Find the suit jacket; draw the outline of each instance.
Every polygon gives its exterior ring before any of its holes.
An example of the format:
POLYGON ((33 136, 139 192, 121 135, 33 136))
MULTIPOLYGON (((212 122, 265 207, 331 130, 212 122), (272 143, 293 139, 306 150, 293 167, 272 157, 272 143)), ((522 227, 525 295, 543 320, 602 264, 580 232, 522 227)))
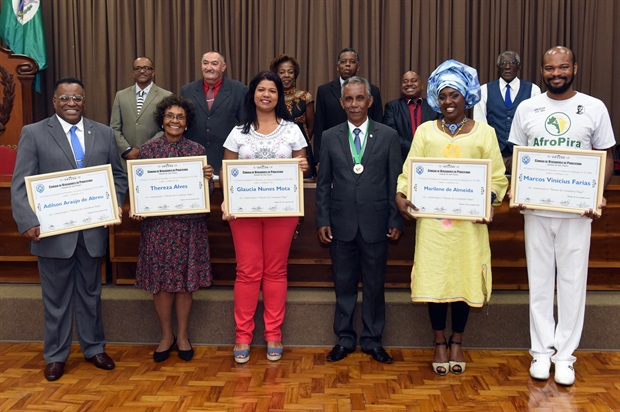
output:
POLYGON ((396 207, 395 200, 397 178, 402 169, 398 134, 391 128, 371 120, 369 125, 366 146, 362 159, 363 173, 355 174, 353 170, 354 164, 349 142, 348 123, 343 123, 325 132, 316 187, 316 213, 317 227, 330 226, 335 240, 350 241, 354 239, 359 229, 364 240, 369 244, 387 240, 388 228, 402 228, 403 220, 396 207))
MULTIPOLYGON (((410 148, 413 137, 411 135, 412 128, 411 119, 409 108, 407 103, 408 99, 402 97, 391 101, 386 104, 383 120, 383 123, 397 131, 399 135, 401 152, 403 163, 405 160, 410 148)), ((422 102, 422 118, 420 124, 427 121, 440 118, 441 114, 434 111, 423 97, 422 102)))
MULTIPOLYGON (((319 86, 316 98, 315 125, 313 142, 314 146, 315 163, 320 161, 320 156, 322 137, 323 132, 348 120, 346 113, 340 104, 341 90, 340 77, 335 80, 319 86)), ((368 112, 369 117, 377 122, 382 122, 383 112, 383 108, 380 91, 378 87, 371 84, 371 94, 374 98, 373 103, 368 112)))
MULTIPOLYGON (((25 126, 22 130, 18 146, 16 164, 11 186, 11 196, 12 212, 20 233, 40 224, 28 202, 27 193, 24 178, 28 176, 68 170, 77 168, 72 148, 56 115, 39 122, 25 126)), ((83 118, 85 154, 84 159, 84 167, 111 164, 118 205, 122 207, 127 189, 127 176, 120 162, 113 130, 108 126, 83 118)), ((38 242, 31 242, 31 252, 35 255, 48 258, 68 258, 73 255, 77 244, 79 231, 43 238, 38 242)), ((98 227, 81 231, 90 257, 100 257, 106 255, 108 228, 98 227)))
POLYGON ((182 87, 180 92, 182 96, 193 101, 196 112, 196 123, 186 131, 186 137, 204 146, 207 152, 208 163, 213 166, 215 175, 219 175, 224 152, 223 145, 231 130, 237 125, 245 122, 244 105, 244 99, 248 89, 238 81, 224 77, 221 86, 209 111, 203 86, 203 79, 197 80, 182 87))
MULTIPOLYGON (((110 121, 110 127, 114 130, 119 154, 123 153, 128 147, 137 148, 153 137, 162 133, 159 125, 156 124, 153 114, 158 103, 172 93, 153 84, 145 100, 140 114, 137 113, 136 104, 136 91, 135 84, 127 88, 117 92, 114 101, 110 121)), ((124 158, 122 160, 123 166, 126 166, 124 158)))

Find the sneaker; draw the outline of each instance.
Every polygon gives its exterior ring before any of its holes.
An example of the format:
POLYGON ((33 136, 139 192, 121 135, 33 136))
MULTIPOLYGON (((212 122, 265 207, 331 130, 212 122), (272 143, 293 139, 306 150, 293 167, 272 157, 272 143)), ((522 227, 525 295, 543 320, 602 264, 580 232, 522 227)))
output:
POLYGON ((547 380, 550 376, 550 372, 551 362, 549 358, 534 358, 531 363, 529 371, 530 376, 535 379, 542 380, 547 380))
POLYGON ((554 379, 557 384, 568 386, 573 385, 575 381, 575 373, 572 361, 556 361, 555 364, 555 370, 554 379))

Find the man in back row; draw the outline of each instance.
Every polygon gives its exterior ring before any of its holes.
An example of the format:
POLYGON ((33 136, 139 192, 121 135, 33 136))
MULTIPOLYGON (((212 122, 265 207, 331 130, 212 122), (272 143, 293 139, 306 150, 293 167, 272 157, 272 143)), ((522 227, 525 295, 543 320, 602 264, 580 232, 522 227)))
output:
POLYGON ((219 52, 211 51, 203 55, 201 61, 201 67, 203 78, 182 86, 180 95, 193 101, 196 112, 196 123, 187 130, 187 137, 192 140, 204 146, 206 150, 209 164, 213 166, 215 175, 219 176, 224 153, 224 143, 230 132, 237 124, 241 124, 245 120, 244 109, 244 100, 247 89, 242 83, 224 76, 226 65, 224 58, 219 52))
POLYGON ((166 97, 172 94, 171 92, 159 87, 154 83, 155 69, 152 60, 147 57, 138 57, 133 64, 133 76, 136 84, 117 92, 114 100, 110 122, 110 126, 114 131, 119 153, 122 159, 123 166, 126 170, 126 160, 139 159, 139 149, 141 145, 156 135, 161 134, 160 125, 156 124, 153 113, 157 104, 166 97))
POLYGON ((527 81, 519 79, 521 63, 519 55, 513 51, 507 50, 499 55, 497 61, 497 68, 500 79, 481 86, 481 101, 474 106, 473 120, 489 124, 495 131, 506 169, 507 174, 511 173, 513 145, 507 141, 515 112, 520 103, 533 96, 540 95, 541 91, 538 86, 527 81))
MULTIPOLYGON (((314 146, 315 162, 320 163, 321 141, 323 132, 348 120, 347 115, 340 102, 341 96, 341 89, 344 81, 353 76, 356 76, 360 68, 359 56, 354 48, 345 48, 338 54, 337 70, 340 76, 333 81, 319 86, 317 93, 316 100, 315 125, 313 142, 314 146)), ((371 84, 371 95, 374 101, 372 105, 368 110, 368 114, 371 119, 381 123, 383 115, 383 108, 380 91, 378 87, 371 84)))
POLYGON ((385 107, 383 123, 394 129, 398 132, 400 139, 400 145, 403 162, 406 160, 416 130, 419 125, 429 120, 435 120, 442 115, 433 110, 422 96, 424 88, 424 84, 418 74, 412 71, 408 71, 402 75, 401 84, 401 98, 388 102, 385 107))

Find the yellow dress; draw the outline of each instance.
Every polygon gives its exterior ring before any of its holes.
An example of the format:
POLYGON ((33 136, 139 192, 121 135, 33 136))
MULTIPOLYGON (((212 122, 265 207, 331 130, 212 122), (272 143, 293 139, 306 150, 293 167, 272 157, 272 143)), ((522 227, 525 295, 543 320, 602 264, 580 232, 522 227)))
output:
MULTIPOLYGON (((417 302, 432 302, 436 303, 462 301, 473 307, 480 307, 490 299, 492 286, 491 265, 491 256, 487 225, 461 220, 426 218, 418 218, 416 225, 416 236, 414 260, 411 276, 412 301, 417 302)), ((492 159, 492 190, 497 197, 494 205, 500 204, 507 190, 508 181, 504 174, 505 168, 494 129, 486 124, 477 122, 468 134, 458 134, 453 138, 442 132, 435 121, 429 121, 421 125, 416 131, 408 157, 426 157, 492 159)), ((407 160, 398 179, 398 192, 407 193, 407 160)))

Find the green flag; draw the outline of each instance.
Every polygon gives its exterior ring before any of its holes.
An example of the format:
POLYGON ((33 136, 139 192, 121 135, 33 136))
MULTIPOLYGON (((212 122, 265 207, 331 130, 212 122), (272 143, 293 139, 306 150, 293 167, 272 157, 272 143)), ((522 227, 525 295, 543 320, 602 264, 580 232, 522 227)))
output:
MULTIPOLYGON (((40 71, 47 67, 47 61, 45 41, 43 26, 42 11, 40 7, 41 0, 3 0, 2 8, 0 14, 0 36, 12 51, 16 54, 22 54, 33 58, 37 63, 40 71)), ((40 92, 39 74, 35 80, 34 88, 38 92, 40 92)))

